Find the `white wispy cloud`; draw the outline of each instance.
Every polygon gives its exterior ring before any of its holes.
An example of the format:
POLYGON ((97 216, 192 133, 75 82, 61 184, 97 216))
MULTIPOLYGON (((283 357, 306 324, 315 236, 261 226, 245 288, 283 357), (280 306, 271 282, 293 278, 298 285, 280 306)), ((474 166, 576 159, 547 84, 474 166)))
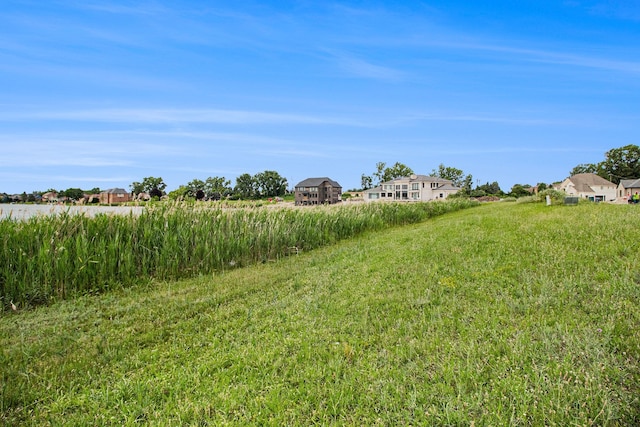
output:
POLYGON ((315 125, 330 124, 350 126, 361 126, 365 123, 339 117, 256 111, 240 110, 206 109, 171 109, 126 108, 122 109, 95 109, 58 111, 54 110, 12 112, 8 111, 0 112, 0 121, 28 121, 33 120, 109 122, 114 123, 159 123, 163 124, 180 123, 207 123, 230 124, 300 124, 315 125))
MULTIPOLYGON (((472 112, 464 113, 452 113, 437 111, 414 111, 400 112, 381 109, 374 111, 358 111, 351 116, 347 114, 335 115, 303 114, 241 110, 205 109, 175 109, 124 108, 118 109, 45 110, 38 111, 28 110, 0 111, 0 122, 59 121, 162 125, 196 124, 261 125, 333 125, 374 128, 399 126, 407 122, 430 121, 488 122, 527 125, 579 124, 578 122, 546 117, 541 113, 539 118, 532 118, 530 111, 521 117, 512 112, 505 114, 496 113, 492 114, 472 112)), ((240 141, 244 140, 261 141, 266 143, 281 141, 281 139, 257 134, 202 131, 202 130, 147 130, 112 131, 132 134, 161 135, 190 138, 240 141)))
POLYGON ((534 49, 515 47, 507 45, 485 44, 450 44, 449 47, 464 50, 484 51, 502 53, 513 55, 503 59, 512 61, 518 59, 524 61, 563 65, 568 65, 578 67, 598 69, 628 73, 640 73, 640 61, 633 61, 613 59, 566 52, 551 49, 547 50, 534 49))
POLYGON ((119 141, 112 138, 101 138, 92 133, 85 133, 79 132, 62 134, 55 137, 43 131, 43 134, 22 134, 0 135, 0 146, 3 146, 3 154, 0 158, 0 166, 5 167, 108 167, 129 167, 141 164, 159 155, 169 157, 174 157, 180 153, 179 147, 166 144, 157 144, 143 141, 139 142, 119 141))
POLYGON ((32 173, 21 171, 13 171, 9 172, 0 172, 0 179, 24 182, 38 182, 42 181, 47 182, 55 182, 64 181, 76 186, 81 182, 100 183, 111 183, 132 182, 134 178, 130 176, 121 175, 117 176, 103 176, 99 175, 85 176, 81 175, 77 176, 61 174, 56 174, 33 172, 32 173))
POLYGON ((393 81, 400 81, 405 77, 405 73, 393 68, 376 64, 351 56, 343 56, 338 57, 338 65, 344 70, 353 75, 360 77, 380 80, 393 81))

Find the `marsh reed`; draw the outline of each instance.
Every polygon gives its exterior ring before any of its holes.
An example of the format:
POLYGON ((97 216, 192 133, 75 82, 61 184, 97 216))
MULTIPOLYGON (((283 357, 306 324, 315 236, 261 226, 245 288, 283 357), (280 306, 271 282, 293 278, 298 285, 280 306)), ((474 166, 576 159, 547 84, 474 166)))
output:
POLYGON ((419 222, 434 216, 473 206, 473 202, 462 200, 443 202, 413 203, 380 203, 294 208, 243 207, 234 209, 222 204, 201 205, 185 203, 152 205, 139 215, 98 214, 92 218, 83 214, 64 213, 21 220, 0 219, 0 305, 6 308, 13 302, 22 305, 35 305, 80 294, 100 292, 120 286, 129 286, 149 280, 168 280, 211 273, 254 263, 271 261, 301 250, 308 250, 349 238, 366 231, 379 230, 387 227, 419 222))

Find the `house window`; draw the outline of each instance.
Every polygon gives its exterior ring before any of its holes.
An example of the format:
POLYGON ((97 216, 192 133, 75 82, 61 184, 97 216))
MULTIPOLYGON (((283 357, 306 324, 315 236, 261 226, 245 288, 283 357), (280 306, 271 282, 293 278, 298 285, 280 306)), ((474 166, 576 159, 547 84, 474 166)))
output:
POLYGON ((402 199, 406 200, 407 198, 408 200, 408 194, 405 190, 403 193, 402 191, 402 199))
POLYGON ((394 193, 389 193, 386 195, 390 198, 392 198, 393 194, 394 193))
POLYGON ((396 190, 400 190, 400 185, 396 185, 395 188, 396 190))
POLYGON ((419 183, 413 183, 412 186, 412 190, 418 190, 419 188, 419 183))
POLYGON ((409 189, 408 188, 408 185, 404 184, 403 186, 402 184, 402 189, 405 190, 409 189))

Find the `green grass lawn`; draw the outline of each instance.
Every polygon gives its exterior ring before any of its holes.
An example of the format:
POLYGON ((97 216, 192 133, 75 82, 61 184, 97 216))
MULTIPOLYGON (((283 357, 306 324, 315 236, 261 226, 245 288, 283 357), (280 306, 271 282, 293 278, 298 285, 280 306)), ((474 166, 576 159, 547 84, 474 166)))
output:
POLYGON ((28 311, 0 314, 0 424, 13 425, 380 425, 640 425, 640 240, 635 226, 640 222, 639 207, 587 204, 568 207, 510 203, 486 205, 445 215, 421 223, 374 232, 327 247, 272 262, 177 282, 153 283, 96 296, 81 297, 28 311))

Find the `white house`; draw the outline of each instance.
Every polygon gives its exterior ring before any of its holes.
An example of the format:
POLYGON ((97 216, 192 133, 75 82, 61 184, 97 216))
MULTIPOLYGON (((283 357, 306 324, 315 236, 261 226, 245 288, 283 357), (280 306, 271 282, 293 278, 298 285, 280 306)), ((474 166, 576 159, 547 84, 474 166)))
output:
POLYGON ((364 191, 363 195, 365 202, 380 201, 425 201, 446 199, 449 195, 457 193, 460 189, 454 186, 450 180, 431 176, 421 175, 412 175, 408 177, 397 178, 391 181, 385 182, 374 188, 364 191))
POLYGON ((576 196, 594 201, 615 201, 617 193, 617 186, 613 183, 593 173, 583 173, 574 175, 566 179, 559 184, 554 185, 554 188, 563 191, 568 195, 572 196, 576 196))
POLYGON ((621 180, 618 186, 618 197, 620 201, 624 202, 628 201, 631 196, 636 193, 640 193, 640 179, 627 179, 625 180, 621 180))

